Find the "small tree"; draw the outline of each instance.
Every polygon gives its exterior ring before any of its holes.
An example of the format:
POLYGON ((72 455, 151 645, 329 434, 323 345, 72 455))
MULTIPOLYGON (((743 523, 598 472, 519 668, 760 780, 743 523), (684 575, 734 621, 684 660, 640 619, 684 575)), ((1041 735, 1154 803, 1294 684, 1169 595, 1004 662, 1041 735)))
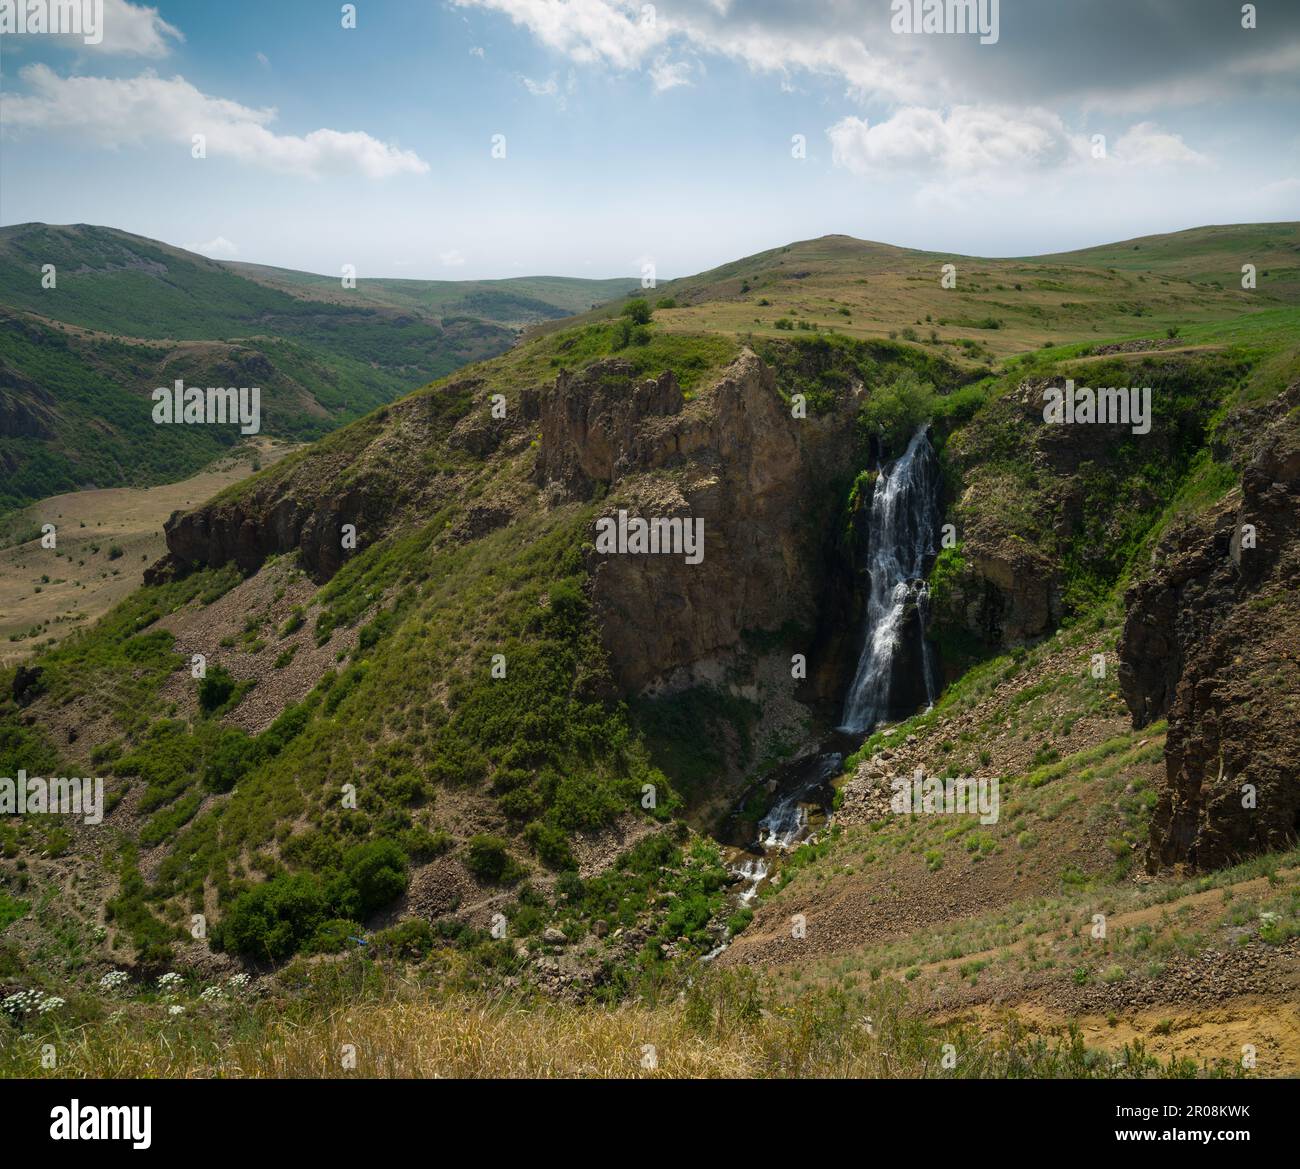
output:
POLYGON ((643 298, 638 298, 628 301, 622 311, 622 315, 629 318, 633 325, 646 325, 652 320, 652 312, 648 302, 643 298))

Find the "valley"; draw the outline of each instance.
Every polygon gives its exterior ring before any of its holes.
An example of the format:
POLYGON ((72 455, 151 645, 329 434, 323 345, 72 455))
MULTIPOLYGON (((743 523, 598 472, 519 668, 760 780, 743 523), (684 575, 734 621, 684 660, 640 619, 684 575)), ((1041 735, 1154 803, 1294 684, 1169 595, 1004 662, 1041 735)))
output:
MULTIPOLYGON (((186 478, 229 451, 252 431, 214 414, 214 424, 157 434, 159 387, 255 387, 265 396, 265 433, 282 441, 310 441, 404 394, 413 385, 509 349, 523 327, 536 321, 562 318, 627 289, 630 280, 592 281, 546 277, 490 282, 362 281, 345 291, 340 281, 303 273, 218 262, 167 244, 101 226, 27 223, 0 228, 0 523, 11 523, 13 510, 56 494, 121 486, 150 487, 186 478)), ((184 417, 177 397, 175 420, 184 417)))
MULTIPOLYGON (((267 446, 258 471, 226 465, 139 504, 121 581, 86 605, 55 562, 38 595, 39 542, 5 549, 12 627, 41 630, 0 673, 0 773, 104 775, 109 811, 95 829, 41 816, 0 821, 0 982, 65 999, 63 1075, 337 1075, 330 1053, 350 1042, 366 1075, 1278 1076, 1300 1070, 1300 784, 1293 752, 1300 721, 1300 281, 1300 224, 1207 227, 1062 255, 994 260, 945 256, 834 236, 792 244, 558 320, 534 320, 505 351, 471 361, 304 444, 267 446), (1050 412, 1072 385, 1140 389, 1105 417, 1050 412), (893 799, 916 776, 980 794, 964 811, 893 799), (77 634, 52 632, 75 603, 77 634), (1260 269, 1257 288, 1239 286, 1244 262, 1260 269)), ((90 496, 40 503, 24 521, 93 522, 90 496)), ((40 1076, 34 1040, 0 1044, 0 1073, 40 1076)), ((252 277, 288 297, 316 285, 260 269, 252 277)))

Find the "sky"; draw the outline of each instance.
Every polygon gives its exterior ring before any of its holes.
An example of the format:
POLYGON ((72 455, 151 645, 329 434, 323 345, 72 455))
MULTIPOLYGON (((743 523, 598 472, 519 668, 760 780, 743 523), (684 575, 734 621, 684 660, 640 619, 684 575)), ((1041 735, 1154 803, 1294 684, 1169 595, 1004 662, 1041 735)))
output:
MULTIPOLYGON (((103 0, 102 39, 0 31, 0 222, 94 223, 116 227, 213 256, 332 274, 351 264, 360 276, 474 279, 543 274, 595 277, 689 274, 788 242, 836 233, 956 254, 1027 256, 1206 224, 1300 219, 1300 4, 1295 0, 1000 0, 982 0, 980 29, 967 32, 960 5, 941 0, 358 0, 353 6, 326 0, 103 0)), ((0 29, 7 9, 37 0, 0 0, 0 29)))

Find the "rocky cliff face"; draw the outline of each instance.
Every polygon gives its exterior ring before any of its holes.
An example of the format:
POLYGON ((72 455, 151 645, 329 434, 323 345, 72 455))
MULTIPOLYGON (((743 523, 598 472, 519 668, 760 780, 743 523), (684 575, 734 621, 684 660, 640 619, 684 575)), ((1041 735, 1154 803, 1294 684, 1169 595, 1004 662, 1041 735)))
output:
POLYGON ((950 633, 989 652, 1045 635, 1090 601, 1087 588, 1077 589, 1078 578, 1091 576, 1093 597, 1119 577, 1129 548, 1147 523, 1156 522, 1163 503, 1183 475, 1193 452, 1200 447, 1216 401, 1210 381, 1233 377, 1232 369, 1203 371, 1195 363, 1166 356, 1132 368, 1091 365, 1077 375, 1081 383, 1153 385, 1150 432, 1136 435, 1130 422, 1050 424, 1043 420, 1046 390, 1063 386, 1063 378, 1028 377, 981 413, 975 423, 955 431, 946 447, 947 463, 963 487, 951 514, 960 543, 960 557, 936 602, 936 620, 950 633))
POLYGON ((857 441, 853 421, 863 390, 846 391, 830 412, 794 419, 768 366, 748 350, 715 383, 688 399, 671 372, 638 381, 629 362, 613 358, 521 391, 506 420, 491 417, 483 388, 471 380, 407 399, 362 423, 371 431, 324 441, 284 472, 271 474, 240 495, 171 517, 166 527, 169 555, 146 578, 156 581, 195 565, 234 564, 253 571, 270 555, 298 551, 305 567, 322 582, 342 567, 341 526, 354 523, 363 546, 400 524, 411 525, 456 502, 464 483, 453 474, 423 478, 402 472, 441 450, 475 468, 497 465, 531 466, 534 501, 479 499, 459 509, 448 538, 471 540, 511 521, 514 506, 554 506, 601 497, 604 513, 704 522, 703 559, 690 565, 683 554, 589 555, 593 602, 615 676, 629 694, 663 682, 674 689, 705 680, 715 683, 740 650, 743 634, 799 627, 814 695, 843 687, 845 664, 814 648, 828 593, 834 593, 833 536, 845 486, 852 479, 857 441), (534 456, 528 444, 541 429, 534 456))
POLYGON ((1294 415, 1300 396, 1298 383, 1279 399, 1272 416, 1243 433, 1259 435, 1248 454, 1241 487, 1207 515, 1171 531, 1156 550, 1151 573, 1128 589, 1126 622, 1119 646, 1121 687, 1137 727, 1167 714, 1166 782, 1151 824, 1147 866, 1153 871, 1172 864, 1213 869, 1255 852, 1284 848, 1300 827, 1300 551, 1300 425, 1294 415))
POLYGON ((542 439, 537 478, 553 498, 585 498, 607 491, 604 513, 703 521, 703 560, 689 565, 683 555, 590 554, 594 602, 616 678, 632 693, 658 683, 689 684, 695 666, 712 669, 719 657, 737 652, 744 633, 796 625, 812 634, 824 599, 827 522, 854 467, 853 417, 860 393, 847 393, 831 413, 796 420, 777 391, 773 371, 754 354, 746 351, 716 384, 689 403, 671 374, 630 386, 614 363, 572 378, 562 377, 540 399, 542 439))
POLYGON ((343 542, 343 525, 355 525, 358 549, 381 539, 398 520, 431 516, 456 495, 460 480, 454 469, 424 475, 430 451, 445 447, 486 457, 511 433, 519 446, 525 445, 524 419, 518 411, 511 423, 492 421, 484 409, 473 411, 478 383, 470 379, 414 395, 377 412, 356 426, 316 444, 301 460, 292 457, 233 497, 221 497, 193 511, 174 513, 165 526, 168 555, 145 574, 149 584, 196 566, 219 567, 232 562, 245 572, 255 571, 269 556, 297 552, 304 567, 319 581, 329 580, 350 555, 343 542))
POLYGON ((46 439, 54 435, 57 422, 56 404, 52 394, 18 372, 0 365, 0 438, 46 439))

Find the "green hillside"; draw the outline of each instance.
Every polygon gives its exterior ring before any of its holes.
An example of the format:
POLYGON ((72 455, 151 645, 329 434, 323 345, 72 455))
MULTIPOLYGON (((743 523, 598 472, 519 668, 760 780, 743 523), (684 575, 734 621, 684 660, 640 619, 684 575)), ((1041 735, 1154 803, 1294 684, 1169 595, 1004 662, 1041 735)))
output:
POLYGON ((251 280, 298 297, 337 302, 349 301, 435 316, 468 315, 506 325, 519 326, 585 312, 603 301, 625 294, 637 284, 633 278, 596 280, 562 277, 526 277, 476 281, 444 281, 409 279, 359 278, 356 289, 346 293, 335 278, 246 263, 230 262, 226 266, 251 280))
POLYGON ((590 305, 628 282, 543 278, 494 282, 363 282, 346 294, 337 281, 280 270, 224 265, 167 245, 108 228, 28 224, 0 229, 0 465, 5 471, 0 513, 48 495, 89 486, 147 485, 189 475, 239 438, 233 430, 177 426, 155 435, 148 411, 149 394, 181 377, 190 385, 256 385, 262 390, 264 430, 278 438, 313 439, 420 384, 509 348, 519 323, 562 316, 590 305), (44 265, 55 266, 56 287, 42 288, 44 265), (284 287, 260 278, 270 272, 284 287))
MULTIPOLYGON (((1236 1030, 1196 1057, 1143 1048, 1192 992, 1227 1000, 1219 968, 1250 968, 1250 995, 1280 994, 1300 927, 1294 849, 1294 767, 1281 744, 1296 715, 1300 483, 1300 313, 1284 264, 1296 224, 1231 228, 1271 273, 1252 294, 1231 281, 1238 250, 1207 229, 1068 255, 1019 259, 952 258, 837 237, 788 245, 564 321, 538 323, 521 343, 375 409, 168 523, 169 557, 106 619, 0 678, 0 776, 23 768, 107 777, 109 815, 94 834, 42 815, 0 821, 0 893, 56 911, 13 916, 0 957, 44 988, 75 986, 87 1018, 100 1010, 97 981, 110 967, 155 984, 161 971, 186 971, 195 1050, 217 1048, 237 1024, 200 1012, 203 982, 255 973, 319 1035, 340 1002, 547 1002, 589 1003, 599 1052, 624 1008, 689 1022, 698 1038, 743 1034, 754 1052, 804 1042, 780 1067, 898 1072, 886 1049, 925 1075, 938 1042, 953 1042, 971 1067, 1017 1075, 1232 1075, 1236 1030), (921 570, 942 695, 846 748, 833 736, 860 643, 864 518, 880 475, 923 438, 933 446, 933 507, 955 540, 921 570), (1171 639, 1162 656, 1181 701, 1235 681, 1259 733, 1217 742, 1219 782, 1259 775, 1272 825, 1194 885, 1195 855, 1139 879, 1139 863, 1191 732, 1176 702, 1143 722, 1126 702, 1148 651, 1122 656, 1137 584, 1160 573, 1140 634, 1171 639), (742 898, 744 852, 794 766, 836 742, 832 800, 742 898), (630 567, 592 545, 594 519, 619 510, 709 518, 710 553, 695 577, 672 556, 630 567), (881 783, 916 768, 933 777, 977 776, 1003 785, 1002 820, 881 811, 881 783), (1048 426, 1040 394, 1067 379, 1153 388, 1149 430, 1048 426), (1230 552, 1246 504, 1263 535, 1257 567, 1230 552), (1088 1011, 1132 1026, 1122 1043, 1065 1029, 1088 1011), (1094 913, 1115 915, 1113 939, 1089 950, 1085 932, 1094 913), (1003 1017, 1012 1005, 1037 1013, 1041 1035, 1003 1017), (959 267, 955 290, 939 284, 947 262, 959 267), (1226 654, 1192 663, 1216 637, 1226 654)), ((55 342, 23 316, 19 360, 76 393, 55 342)), ((265 356, 318 400, 325 391, 287 337, 265 356)), ((141 1001, 137 1015, 87 1025, 96 1037, 131 1034, 155 1004, 141 1001)), ((146 359, 138 341, 111 348, 110 376, 146 359)), ((1188 786, 1214 785, 1211 762, 1197 758, 1188 786)), ((1230 724, 1232 695, 1217 700, 1214 726, 1230 724)), ((0 1072, 32 1063, 20 1052, 0 1059, 0 1072)), ((1203 816, 1237 805, 1233 786, 1203 816)), ((1269 1075, 1293 1066, 1269 1047, 1269 1075)), ((1268 1019, 1267 1044, 1294 1024, 1268 1019)))

